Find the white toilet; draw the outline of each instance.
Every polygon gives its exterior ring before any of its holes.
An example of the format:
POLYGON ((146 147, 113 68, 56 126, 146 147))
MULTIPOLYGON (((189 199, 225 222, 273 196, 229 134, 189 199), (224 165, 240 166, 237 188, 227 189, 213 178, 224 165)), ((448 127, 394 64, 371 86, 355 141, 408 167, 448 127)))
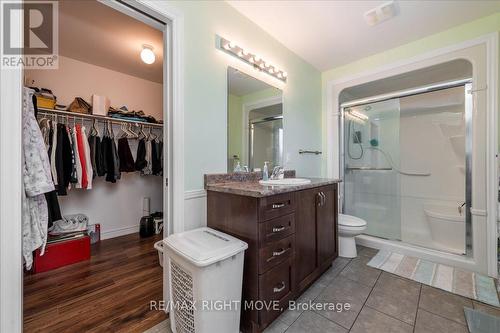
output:
POLYGON ((349 215, 339 214, 338 226, 339 234, 339 256, 347 258, 354 258, 357 256, 357 252, 355 240, 355 236, 360 235, 366 228, 367 222, 360 218, 353 216, 349 215))

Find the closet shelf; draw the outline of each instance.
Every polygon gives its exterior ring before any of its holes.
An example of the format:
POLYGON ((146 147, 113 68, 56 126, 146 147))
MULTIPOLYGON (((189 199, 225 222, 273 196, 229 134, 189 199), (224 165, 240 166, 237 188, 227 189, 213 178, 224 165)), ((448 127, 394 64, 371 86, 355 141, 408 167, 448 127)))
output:
POLYGON ((112 117, 97 115, 87 114, 83 114, 67 111, 51 109, 43 108, 38 108, 39 113, 46 114, 51 114, 61 116, 70 116, 76 118, 95 119, 108 122, 121 124, 124 123, 130 123, 138 125, 142 125, 146 127, 163 128, 164 124, 152 123, 144 121, 144 122, 132 120, 114 118, 112 117))

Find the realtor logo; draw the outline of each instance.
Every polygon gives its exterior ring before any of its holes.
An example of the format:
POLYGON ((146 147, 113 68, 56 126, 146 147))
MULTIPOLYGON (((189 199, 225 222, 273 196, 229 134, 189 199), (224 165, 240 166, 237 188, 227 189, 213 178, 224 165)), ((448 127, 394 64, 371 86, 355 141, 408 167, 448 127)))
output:
POLYGON ((30 69, 54 69, 58 68, 58 5, 57 1, 31 1, 15 2, 1 1, 1 32, 2 42, 1 65, 2 69, 7 68, 15 68, 22 67, 30 69))

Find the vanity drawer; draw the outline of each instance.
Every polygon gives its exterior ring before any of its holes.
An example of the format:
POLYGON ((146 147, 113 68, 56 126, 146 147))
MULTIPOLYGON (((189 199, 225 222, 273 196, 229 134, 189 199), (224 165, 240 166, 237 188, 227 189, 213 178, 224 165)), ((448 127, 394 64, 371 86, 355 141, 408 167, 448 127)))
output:
POLYGON ((268 197, 264 197, 259 200, 259 221, 261 222, 288 214, 294 212, 296 204, 295 199, 295 193, 283 193, 285 194, 276 195, 268 197))
POLYGON ((267 246, 259 250, 259 273, 261 274, 267 271, 273 267, 286 260, 293 257, 294 251, 294 234, 284 239, 271 243, 267 246))
MULTIPOLYGON (((286 309, 288 306, 288 301, 293 297, 293 291, 292 287, 293 283, 293 273, 292 260, 290 259, 278 265, 267 272, 259 276, 259 299, 266 302, 279 302, 279 308, 286 309)), ((266 326, 280 315, 281 311, 270 308, 259 312, 260 325, 266 326)))
POLYGON ((267 246, 269 244, 273 242, 284 238, 294 233, 295 231, 295 214, 293 213, 287 215, 264 222, 259 224, 259 238, 261 247, 267 246))

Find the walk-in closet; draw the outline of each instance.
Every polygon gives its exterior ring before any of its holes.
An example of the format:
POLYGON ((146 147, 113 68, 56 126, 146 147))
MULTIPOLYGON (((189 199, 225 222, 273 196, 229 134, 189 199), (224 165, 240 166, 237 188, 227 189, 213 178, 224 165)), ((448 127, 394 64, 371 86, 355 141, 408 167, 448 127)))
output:
POLYGON ((163 274, 155 244, 168 233, 167 212, 167 128, 164 114, 167 85, 164 51, 165 24, 127 4, 116 1, 79 0, 75 1, 61 0, 58 4, 58 69, 28 69, 24 71, 23 112, 24 200, 23 206, 24 308, 24 332, 69 332, 108 331, 142 332, 167 318, 165 312, 151 307, 163 298, 163 274))

